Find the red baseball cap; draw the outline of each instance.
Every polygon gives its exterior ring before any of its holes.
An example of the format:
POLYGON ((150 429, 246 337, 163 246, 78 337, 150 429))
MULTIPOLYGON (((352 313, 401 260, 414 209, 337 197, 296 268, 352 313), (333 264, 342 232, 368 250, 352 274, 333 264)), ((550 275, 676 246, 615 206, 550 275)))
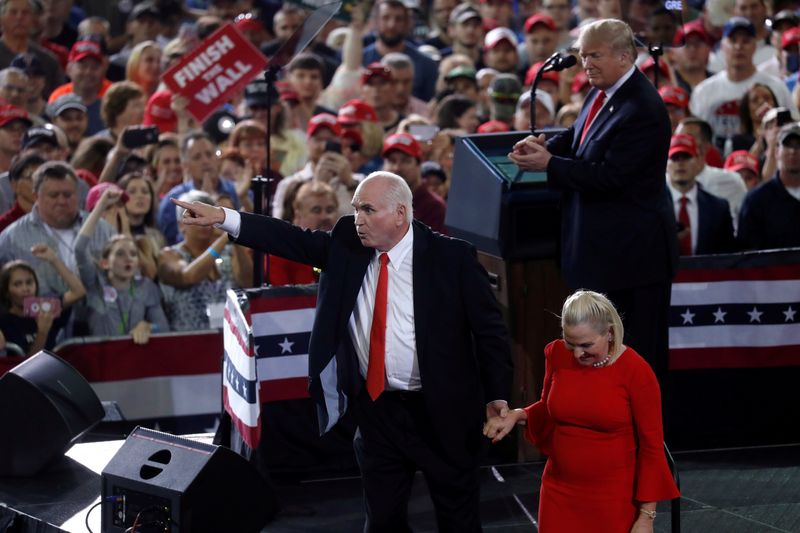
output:
POLYGON ((321 113, 314 116, 309 120, 307 128, 307 135, 309 138, 322 128, 328 128, 338 137, 342 135, 341 127, 337 121, 337 117, 329 113, 321 113))
POLYGON ((100 43, 92 40, 82 40, 75 42, 69 53, 68 60, 70 62, 76 62, 87 57, 92 57, 102 62, 105 57, 100 43))
POLYGON ((157 126, 160 132, 176 132, 178 120, 177 116, 171 107, 172 93, 170 90, 156 91, 148 100, 146 105, 144 114, 143 125, 148 126, 157 126))
POLYGON ((744 169, 750 170, 757 175, 759 174, 759 166, 758 159, 747 150, 738 150, 731 153, 726 159, 724 165, 724 169, 735 172, 744 169))
POLYGON ((680 153, 688 154, 692 157, 697 157, 698 154, 696 141, 691 135, 685 134, 677 134, 672 136, 669 149, 668 156, 670 158, 674 155, 680 153))
POLYGON ((379 62, 372 62, 362 71, 361 78, 362 84, 368 84, 373 78, 377 77, 390 82, 392 78, 391 70, 386 66, 379 62))
POLYGON ((714 40, 706 30, 701 20, 697 19, 683 25, 681 29, 676 34, 676 39, 680 39, 682 37, 684 40, 693 35, 701 38, 708 46, 712 46, 714 44, 714 40))
POLYGON ((516 35, 509 28, 503 27, 497 27, 487 33, 484 40, 484 49, 488 50, 494 48, 501 42, 505 41, 507 42, 516 49, 518 43, 516 35))
POLYGON ((260 19, 250 13, 246 13, 238 15, 234 21, 235 27, 243 31, 251 31, 255 32, 264 31, 264 26, 260 19))
MULTIPOLYGON (((642 72, 645 73, 649 70, 653 70, 655 66, 655 62, 652 57, 648 57, 646 60, 641 63, 639 67, 642 72)), ((659 73, 665 78, 670 78, 670 71, 668 66, 665 61, 661 60, 659 63, 659 73)))
POLYGON ((344 106, 339 109, 337 121, 342 125, 353 125, 365 121, 374 122, 378 122, 378 117, 374 108, 363 100, 356 99, 346 102, 344 106))
POLYGON ((571 85, 571 93, 579 93, 584 89, 590 86, 589 80, 584 70, 580 70, 575 76, 571 85))
POLYGON ((381 153, 381 157, 385 157, 391 150, 398 150, 414 158, 421 162, 423 158, 422 148, 416 139, 408 133, 396 133, 387 137, 384 141, 381 153))
POLYGON ((344 139, 350 139, 359 146, 363 146, 363 137, 358 129, 344 129, 343 127, 341 137, 344 139))
MULTIPOLYGON (((526 74, 524 82, 524 86, 531 86, 537 74, 542 67, 545 62, 537 62, 529 68, 526 74)), ((548 80, 553 82, 559 85, 559 73, 554 71, 549 71, 542 74, 541 80, 548 80)))
POLYGON ((480 125, 477 129, 477 133, 494 133, 507 132, 511 130, 508 124, 502 121, 496 120, 490 120, 480 125))
POLYGON ((674 105, 683 109, 688 108, 689 102, 689 94, 682 88, 675 86, 668 85, 661 87, 658 91, 664 102, 666 104, 674 105))
POLYGON ((87 211, 92 211, 95 206, 100 199, 105 190, 112 187, 122 192, 120 200, 124 205, 129 199, 129 194, 115 184, 110 182, 102 182, 90 188, 86 197, 85 206, 87 211))
POLYGON ((781 36, 781 49, 785 50, 791 45, 800 43, 800 28, 794 27, 783 32, 781 36))
POLYGON ((542 13, 537 13, 527 18, 524 25, 524 33, 530 33, 537 24, 544 25, 548 30, 552 31, 556 31, 556 26, 554 20, 549 15, 542 13))
POLYGON ((5 105, 0 105, 0 128, 1 128, 14 121, 21 121, 26 122, 29 128, 33 124, 27 111, 14 105, 7 104, 5 105))

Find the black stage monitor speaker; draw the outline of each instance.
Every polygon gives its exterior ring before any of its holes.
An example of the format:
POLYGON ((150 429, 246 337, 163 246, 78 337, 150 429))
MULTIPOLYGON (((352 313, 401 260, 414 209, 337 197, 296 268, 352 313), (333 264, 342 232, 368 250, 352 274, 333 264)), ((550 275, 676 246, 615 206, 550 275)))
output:
POLYGON ((112 502, 104 506, 102 514, 102 531, 108 533, 127 531, 136 522, 139 526, 136 531, 146 532, 217 533, 223 532, 256 533, 262 529, 270 517, 270 491, 265 481, 245 459, 227 448, 203 443, 137 426, 102 473, 102 493, 104 500, 112 502))
POLYGON ((0 440, 0 476, 29 476, 38 472, 53 459, 63 454, 77 440, 103 418, 104 410, 98 398, 85 378, 74 368, 56 355, 46 351, 41 351, 13 368, 0 378, 0 425, 3 429, 3 436, 0 440))

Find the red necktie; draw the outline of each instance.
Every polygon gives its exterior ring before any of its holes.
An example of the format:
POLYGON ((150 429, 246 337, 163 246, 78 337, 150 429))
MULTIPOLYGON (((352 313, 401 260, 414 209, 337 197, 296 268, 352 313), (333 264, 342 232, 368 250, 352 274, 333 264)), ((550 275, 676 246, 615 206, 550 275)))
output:
POLYGON ((604 91, 599 91, 596 96, 593 102, 588 115, 586 119, 581 137, 581 145, 588 131, 592 124, 594 119, 605 101, 606 95, 604 91))
POLYGON ((681 255, 692 255, 692 243, 691 226, 687 206, 689 198, 683 195, 680 199, 680 207, 678 217, 678 221, 683 228, 680 237, 680 251, 681 255))
POLYGON ((375 296, 375 301, 372 324, 370 334, 369 357, 367 376, 367 391, 374 402, 383 391, 385 386, 385 358, 386 324, 388 282, 388 267, 389 258, 387 253, 381 253, 379 257, 380 263, 380 268, 375 296))

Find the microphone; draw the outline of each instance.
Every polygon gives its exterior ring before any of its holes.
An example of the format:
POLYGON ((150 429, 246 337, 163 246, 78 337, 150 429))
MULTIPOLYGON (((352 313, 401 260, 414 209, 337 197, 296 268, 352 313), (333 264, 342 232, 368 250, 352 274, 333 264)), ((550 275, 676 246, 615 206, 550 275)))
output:
POLYGON ((531 86, 530 93, 530 108, 529 112, 531 133, 535 135, 536 113, 536 108, 535 104, 536 100, 536 88, 540 80, 543 73, 553 71, 558 72, 571 67, 577 63, 576 57, 570 54, 563 52, 554 52, 544 63, 537 73, 531 86))
POLYGON ((577 60, 575 56, 567 53, 556 52, 551 58, 550 64, 541 69, 546 72, 554 71, 555 72, 559 72, 577 64, 577 60))

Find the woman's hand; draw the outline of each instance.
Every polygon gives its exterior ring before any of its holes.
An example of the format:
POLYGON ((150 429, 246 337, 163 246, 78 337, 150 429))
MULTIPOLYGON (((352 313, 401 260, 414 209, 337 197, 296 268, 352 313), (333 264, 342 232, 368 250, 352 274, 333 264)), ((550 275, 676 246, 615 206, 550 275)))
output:
POLYGON ((52 326, 55 316, 52 312, 48 311, 43 311, 38 313, 36 317, 37 331, 42 334, 48 334, 52 326))
POLYGON ((38 258, 52 264, 59 259, 59 258, 55 251, 46 244, 40 243, 33 246, 30 250, 33 255, 38 258))
POLYGON ((654 520, 649 517, 644 515, 640 513, 640 517, 635 521, 631 529, 630 533, 653 533, 654 529, 654 520))
POLYGON ((142 320, 132 329, 130 333, 132 337, 134 343, 140 345, 149 343, 149 338, 151 334, 151 325, 149 322, 142 320))
POLYGON ((315 168, 315 178, 321 182, 329 183, 336 178, 342 185, 349 186, 352 182, 352 173, 349 162, 343 155, 331 152, 326 152, 321 157, 315 168))
POLYGON ((110 207, 118 203, 123 195, 123 190, 116 186, 111 186, 106 188, 97 204, 96 203, 95 209, 100 209, 103 213, 110 207))

